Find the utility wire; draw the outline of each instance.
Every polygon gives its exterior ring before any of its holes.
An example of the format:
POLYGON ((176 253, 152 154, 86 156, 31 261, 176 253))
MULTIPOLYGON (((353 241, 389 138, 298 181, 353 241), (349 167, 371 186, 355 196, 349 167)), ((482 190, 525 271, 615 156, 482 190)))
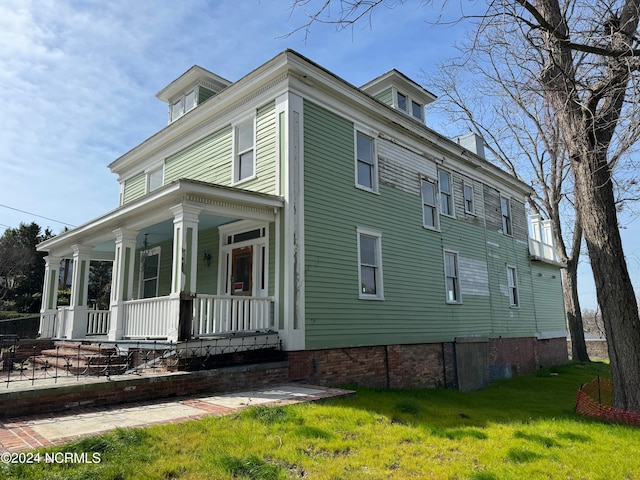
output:
POLYGON ((0 207, 4 207, 5 208, 23 213, 37 217, 51 221, 67 226, 71 227, 75 227, 75 225, 69 224, 69 223, 57 220, 30 212, 19 209, 12 207, 6 205, 0 204, 0 207))

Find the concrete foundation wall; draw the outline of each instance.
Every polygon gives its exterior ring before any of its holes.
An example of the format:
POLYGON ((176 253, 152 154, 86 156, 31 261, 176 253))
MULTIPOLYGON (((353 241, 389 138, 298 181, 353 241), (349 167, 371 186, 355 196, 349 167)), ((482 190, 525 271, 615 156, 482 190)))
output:
MULTIPOLYGON (((608 345, 606 339, 586 339, 587 352, 591 360, 609 360, 608 345)), ((571 354, 572 348, 571 342, 569 339, 567 342, 567 347, 570 355, 571 354)))

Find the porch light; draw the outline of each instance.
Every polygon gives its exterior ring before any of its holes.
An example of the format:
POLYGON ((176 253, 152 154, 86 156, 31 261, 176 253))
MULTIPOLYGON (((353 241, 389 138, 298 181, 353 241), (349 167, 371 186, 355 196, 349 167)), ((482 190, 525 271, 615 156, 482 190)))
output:
POLYGON ((204 266, 209 267, 210 267, 211 263, 211 255, 209 252, 205 251, 204 253, 203 260, 204 266))

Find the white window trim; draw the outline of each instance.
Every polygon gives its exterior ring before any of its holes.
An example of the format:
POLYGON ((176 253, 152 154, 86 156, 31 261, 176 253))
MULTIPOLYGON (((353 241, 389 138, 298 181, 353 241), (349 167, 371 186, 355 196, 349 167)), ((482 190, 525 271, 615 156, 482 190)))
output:
POLYGON ((383 276, 382 257, 382 242, 381 244, 382 232, 361 227, 357 227, 357 254, 358 276, 358 289, 359 299, 366 300, 384 300, 383 276), (360 239, 361 235, 372 237, 376 238, 376 256, 377 264, 376 276, 377 294, 370 294, 362 293, 361 260, 360 239))
POLYGON ((148 193, 164 186, 164 164, 156 165, 152 167, 145 170, 145 182, 146 184, 145 189, 146 193, 148 193), (151 190, 151 175, 159 171, 160 171, 161 175, 161 183, 159 187, 157 187, 153 190, 151 190))
POLYGON ((123 206, 124 205, 124 201, 125 185, 124 181, 121 181, 119 184, 119 206, 123 206))
POLYGON ((501 225, 501 229, 503 234, 509 236, 513 236, 513 220, 512 213, 511 198, 507 196, 500 195, 500 209, 501 225), (508 222, 509 226, 508 230, 511 231, 505 231, 504 226, 504 215, 502 211, 502 201, 503 199, 507 200, 508 212, 508 222))
POLYGON ((439 203, 438 199, 439 191, 438 183, 437 181, 427 177, 420 177, 420 189, 422 204, 422 223, 424 228, 429 230, 436 231, 440 231, 439 212, 439 203), (434 226, 426 225, 424 219, 424 209, 426 204, 424 199, 422 185, 423 181, 429 183, 433 185, 434 193, 434 199, 435 203, 432 207, 435 209, 434 218, 434 226))
POLYGON ((232 124, 233 138, 232 182, 234 186, 257 178, 256 170, 257 168, 256 142, 257 130, 257 120, 254 114, 253 116, 245 118, 232 124), (246 149, 242 151, 238 151, 238 129, 248 124, 251 123, 253 127, 252 145, 251 149, 246 149), (251 150, 253 151, 253 156, 252 175, 241 179, 239 178, 240 172, 240 155, 251 150))
POLYGON ((354 130, 354 158, 355 180, 355 184, 356 188, 372 193, 377 194, 379 193, 379 182, 378 165, 377 144, 376 139, 377 135, 367 129, 356 126, 354 130), (372 188, 361 185, 358 181, 358 158, 357 139, 359 133, 371 139, 372 141, 373 158, 372 173, 372 188))
MULTIPOLYGON (((158 297, 159 281, 159 277, 161 261, 161 247, 157 246, 140 252, 141 255, 150 256, 158 255, 158 264, 157 268, 156 277, 152 277, 148 279, 144 279, 144 264, 141 260, 140 264, 139 279, 138 296, 139 300, 144 298, 144 284, 145 280, 149 280, 152 278, 156 278, 156 289, 154 297, 158 297)), ((148 298, 154 298, 152 297, 145 297, 148 298)))
POLYGON ((510 308, 520 308, 520 299, 518 281, 518 272, 516 267, 512 265, 506 265, 508 295, 509 299, 510 308), (513 270, 515 285, 510 285, 510 278, 509 271, 513 270), (515 304, 512 300, 512 291, 515 290, 515 304))
POLYGON ((460 283, 459 253, 459 252, 454 250, 448 249, 443 249, 443 270, 444 276, 445 296, 445 300, 447 304, 455 305, 462 304, 462 295, 460 283), (458 294, 458 298, 455 300, 449 300, 448 295, 447 296, 448 290, 447 279, 448 279, 446 263, 446 258, 447 254, 451 254, 455 255, 455 264, 457 276, 456 277, 456 285, 458 294))
POLYGON ((453 175, 450 171, 442 169, 438 169, 438 180, 437 184, 438 188, 438 193, 439 211, 440 215, 445 216, 451 218, 456 218, 455 211, 455 201, 453 183, 453 175), (449 175, 449 181, 450 191, 449 193, 443 192, 441 188, 440 175, 442 173, 449 175), (443 212, 442 201, 442 197, 443 193, 450 196, 450 207, 451 213, 449 214, 443 212))
POLYGON ((199 89, 199 84, 190 89, 184 92, 169 103, 169 123, 173 122, 180 118, 190 111, 197 107, 198 103, 199 89), (193 92, 195 97, 194 106, 188 110, 186 110, 186 96, 193 92), (180 103, 180 111, 174 118, 173 113, 173 106, 178 103, 180 103))
POLYGON ((464 180, 463 185, 463 190, 462 194, 465 214, 476 215, 475 198, 475 189, 473 184, 464 180), (471 189, 471 210, 467 210, 467 205, 465 193, 465 190, 467 187, 471 189))

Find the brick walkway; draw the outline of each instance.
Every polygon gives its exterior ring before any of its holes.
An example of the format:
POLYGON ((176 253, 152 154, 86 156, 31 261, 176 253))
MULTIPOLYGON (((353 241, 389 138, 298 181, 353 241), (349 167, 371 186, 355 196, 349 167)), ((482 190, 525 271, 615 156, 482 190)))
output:
POLYGON ((284 385, 276 387, 219 395, 189 397, 167 401, 144 402, 101 408, 80 408, 71 413, 52 414, 0 420, 0 453, 25 451, 45 446, 60 445, 79 438, 103 433, 116 428, 142 427, 155 424, 166 424, 201 418, 207 415, 222 416, 255 405, 279 405, 292 404, 349 395, 355 393, 347 390, 306 385, 284 385))

